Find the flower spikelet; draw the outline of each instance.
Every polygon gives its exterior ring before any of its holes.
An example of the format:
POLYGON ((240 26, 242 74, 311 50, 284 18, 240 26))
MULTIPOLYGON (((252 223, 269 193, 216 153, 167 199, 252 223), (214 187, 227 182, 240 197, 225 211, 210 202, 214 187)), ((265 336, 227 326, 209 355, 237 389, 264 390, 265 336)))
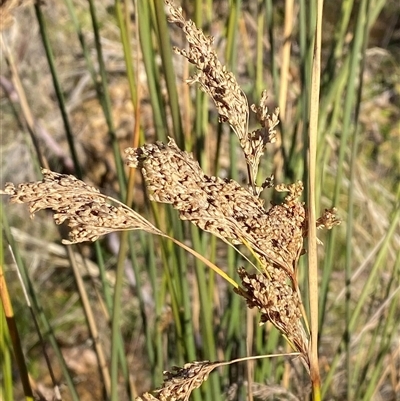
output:
MULTIPOLYGON (((267 92, 264 90, 258 106, 252 104, 251 109, 256 115, 261 127, 247 134, 248 138, 244 141, 243 148, 247 163, 249 167, 250 180, 254 183, 257 175, 260 159, 264 153, 267 145, 276 141, 276 127, 279 123, 278 114, 279 116, 279 108, 276 108, 272 116, 268 112, 268 108, 266 104, 267 100, 267 92)), ((256 188, 256 194, 259 195, 262 190, 268 184, 266 184, 256 188)))
POLYGON ((174 51, 184 57, 191 63, 195 65, 198 71, 187 83, 193 84, 197 82, 204 91, 211 97, 215 104, 219 113, 221 122, 228 122, 238 137, 242 147, 244 147, 247 141, 247 131, 249 110, 248 105, 247 98, 238 84, 234 75, 225 68, 220 62, 212 46, 213 42, 213 37, 204 35, 203 31, 197 28, 193 21, 190 20, 186 21, 182 14, 182 9, 175 6, 172 1, 166 0, 165 2, 170 9, 169 21, 182 29, 186 36, 189 44, 189 50, 174 48, 174 51))
POLYGON ((3 193, 10 195, 10 203, 28 203, 31 217, 38 211, 44 209, 52 209, 55 213, 53 217, 57 225, 67 221, 71 230, 69 234, 70 240, 62 240, 66 244, 77 243, 85 241, 94 241, 102 235, 119 230, 128 230, 141 229, 156 234, 161 233, 142 217, 125 205, 100 193, 97 189, 70 175, 65 175, 42 169, 43 180, 38 182, 24 183, 20 184, 16 187, 11 183, 6 183, 3 193), (118 206, 108 203, 115 202, 118 206))
POLYGON ((332 208, 330 209, 325 209, 323 215, 319 218, 318 218, 316 222, 318 230, 319 229, 324 229, 324 228, 329 230, 331 229, 335 226, 340 225, 341 221, 338 217, 337 214, 337 210, 336 208, 332 208))
POLYGON ((162 388, 156 391, 159 401, 175 401, 179 400, 188 401, 193 390, 201 386, 202 383, 208 379, 209 373, 219 364, 206 361, 196 361, 194 362, 185 364, 183 368, 177 367, 173 367, 171 372, 169 371, 164 371, 164 382, 162 388))
POLYGON ((303 232, 302 228, 305 217, 304 206, 295 199, 302 186, 297 184, 287 189, 291 194, 287 196, 289 200, 281 205, 274 205, 268 211, 264 207, 263 201, 233 180, 224 180, 220 178, 206 175, 190 154, 179 149, 172 138, 167 145, 160 142, 145 145, 138 149, 126 148, 127 164, 131 167, 140 167, 153 201, 172 204, 179 212, 181 219, 190 221, 203 230, 211 233, 233 244, 243 244, 251 247, 254 252, 274 265, 286 270, 290 278, 294 274, 296 262, 302 248, 303 232))
POLYGON ((271 280, 264 274, 248 274, 244 268, 240 268, 238 272, 242 282, 244 289, 234 290, 239 294, 246 298, 247 304, 249 308, 257 308, 261 314, 260 324, 270 321, 273 325, 281 331, 301 354, 306 358, 308 347, 308 340, 301 321, 301 302, 297 292, 293 290, 292 286, 288 284, 284 277, 275 277, 271 280))

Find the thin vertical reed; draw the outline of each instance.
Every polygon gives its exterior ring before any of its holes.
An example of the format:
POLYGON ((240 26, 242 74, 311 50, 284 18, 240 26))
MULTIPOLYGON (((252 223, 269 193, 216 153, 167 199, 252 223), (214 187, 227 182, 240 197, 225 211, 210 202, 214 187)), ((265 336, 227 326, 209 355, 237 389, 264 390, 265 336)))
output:
MULTIPOLYGON (((355 121, 354 128, 354 134, 352 139, 350 169, 350 182, 355 182, 356 178, 356 169, 359 135, 360 128, 358 120, 362 98, 363 78, 364 74, 365 54, 367 46, 368 28, 369 1, 362 1, 360 7, 359 19, 357 19, 356 34, 363 38, 359 48, 362 55, 362 59, 359 67, 358 76, 359 85, 357 89, 357 96, 354 117, 355 121)), ((346 292, 345 312, 346 318, 346 328, 350 322, 352 306, 351 297, 351 289, 350 285, 352 272, 352 243, 354 235, 353 228, 353 223, 355 196, 355 190, 354 185, 350 185, 348 196, 348 216, 347 225, 345 274, 346 292)), ((351 378, 351 373, 353 368, 352 364, 351 347, 351 340, 352 332, 348 331, 346 350, 346 360, 347 376, 351 378)), ((347 380, 347 401, 354 399, 354 389, 352 385, 352 380, 347 380)))
POLYGON ((273 84, 273 91, 275 95, 275 99, 279 99, 279 76, 277 62, 277 50, 275 42, 275 35, 274 28, 275 30, 274 8, 272 0, 266 0, 266 25, 269 38, 269 42, 271 47, 270 50, 270 54, 271 72, 273 84))
POLYGON ((227 33, 226 37, 227 39, 227 43, 225 51, 225 55, 226 63, 229 67, 232 72, 235 73, 236 67, 237 54, 238 50, 236 45, 237 41, 237 36, 239 20, 240 16, 241 0, 234 0, 231 2, 231 6, 228 20, 227 33))
POLYGON ((310 102, 310 122, 308 146, 308 220, 308 271, 310 314, 311 336, 310 357, 310 374, 313 392, 313 401, 319 401, 321 398, 320 389, 321 381, 319 369, 318 352, 318 271, 317 248, 316 223, 316 195, 315 191, 316 173, 316 156, 317 152, 319 97, 320 93, 321 55, 322 27, 322 20, 323 0, 316 1, 316 24, 312 68, 310 102))
POLYGON ((59 80, 54 58, 50 43, 45 21, 41 8, 42 6, 39 2, 35 2, 34 6, 40 30, 42 42, 44 46, 45 51, 53 82, 63 122, 68 143, 76 172, 77 178, 82 178, 82 170, 77 156, 73 134, 67 111, 64 97, 59 80))
POLYGON ((137 0, 137 9, 139 25, 139 36, 141 47, 141 51, 146 72, 147 81, 152 109, 154 125, 158 140, 165 141, 167 140, 167 126, 164 106, 160 94, 160 88, 158 82, 157 69, 155 63, 155 53, 152 42, 151 24, 150 5, 148 0, 137 0))
POLYGON ((165 78, 168 92, 173 128, 174 137, 178 145, 182 148, 184 147, 184 140, 180 110, 180 105, 178 99, 174 69, 172 61, 172 48, 170 43, 169 34, 164 8, 164 4, 163 0, 154 0, 155 12, 159 35, 158 39, 160 44, 159 50, 162 60, 165 78))
POLYGON ((0 384, 0 399, 7 401, 14 401, 13 386, 13 379, 12 356, 12 351, 10 345, 10 340, 8 331, 6 329, 6 319, 4 309, 0 307, 0 371, 1 375, 0 384))
POLYGON ((288 125, 288 121, 286 121, 286 108, 289 77, 290 57, 294 14, 294 0, 285 0, 285 16, 283 38, 283 44, 280 55, 281 63, 279 83, 279 95, 278 99, 279 107, 279 112, 281 124, 281 135, 277 136, 276 149, 274 157, 274 163, 275 175, 279 181, 282 177, 282 172, 287 160, 286 154, 287 154, 285 147, 285 132, 288 125))
POLYGON ((85 287, 77 265, 74 252, 72 250, 71 246, 67 246, 67 252, 74 275, 80 298, 82 303, 85 316, 98 360, 100 372, 102 378, 101 382, 103 383, 105 392, 108 398, 110 395, 110 376, 103 348, 99 340, 99 333, 96 322, 86 289, 85 287))
MULTIPOLYGON (((197 158, 205 171, 209 168, 207 156, 208 149, 206 149, 208 128, 209 123, 208 110, 209 98, 201 91, 195 91, 194 123, 193 132, 195 134, 192 141, 196 151, 197 158)), ((202 1, 196 0, 194 11, 194 21, 197 27, 203 27, 204 23, 204 14, 203 9, 204 5, 202 1)), ((211 23, 211 20, 207 21, 211 23)))
MULTIPOLYGON (((0 301, 2 308, 2 312, 0 317, 2 329, 0 335, 0 344, 3 345, 2 350, 4 361, 3 369, 5 374, 4 379, 7 398, 11 400, 12 392, 12 384, 10 387, 9 375, 10 371, 7 367, 7 361, 9 366, 10 359, 8 351, 9 347, 4 340, 7 338, 5 330, 3 333, 3 322, 7 324, 8 331, 11 340, 13 352, 16 362, 21 380, 25 397, 29 401, 33 401, 33 393, 30 385, 28 373, 18 329, 8 289, 3 270, 3 263, 1 261, 0 265, 0 301)), ((1 250, 0 261, 3 260, 3 253, 1 250)))
POLYGON ((122 199, 125 199, 126 195, 126 183, 122 158, 117 138, 116 137, 112 113, 111 101, 109 91, 107 75, 103 54, 100 36, 99 26, 96 14, 96 9, 93 0, 89 0, 89 7, 93 30, 100 75, 101 79, 101 86, 103 95, 102 100, 103 108, 108 128, 108 133, 110 137, 119 185, 120 187, 119 191, 122 199))
POLYGON ((263 63, 264 55, 264 34, 265 36, 264 22, 266 18, 266 4, 265 0, 258 0, 256 9, 257 13, 256 20, 257 18, 257 27, 256 50, 256 64, 255 91, 254 92, 255 98, 259 97, 264 89, 264 80, 263 76, 265 71, 263 63))
POLYGON ((281 65, 280 74, 279 97, 279 107, 281 122, 281 124, 286 125, 286 112, 287 96, 289 80, 290 55, 291 51, 292 36, 294 17, 294 0, 285 0, 285 16, 283 38, 283 45, 281 51, 281 65))
POLYGON ((322 391, 322 396, 323 398, 332 382, 334 374, 337 372, 338 364, 344 350, 347 339, 347 331, 353 331, 360 317, 362 310, 365 306, 367 299, 373 288, 378 274, 385 264, 384 262, 393 237, 398 227, 400 220, 400 209, 396 204, 393 210, 393 214, 390 225, 385 234, 385 238, 380 248, 376 258, 360 295, 357 300, 355 307, 353 307, 350 321, 338 347, 334 357, 329 371, 325 379, 322 391))
POLYGON ((137 106, 137 91, 135 79, 135 71, 133 65, 133 57, 131 49, 131 44, 129 36, 129 10, 128 5, 126 0, 124 2, 124 11, 122 7, 121 0, 115 0, 115 8, 118 25, 120 32, 121 41, 123 48, 124 61, 126 66, 126 71, 132 103, 137 106))
MULTIPOLYGON (((196 259, 195 266, 196 284, 198 285, 198 289, 200 300, 200 320, 202 336, 206 345, 204 355, 205 359, 212 360, 217 360, 218 356, 216 346, 215 327, 209 323, 213 321, 212 294, 208 291, 207 287, 209 284, 210 277, 207 278, 206 270, 204 269, 204 265, 200 261, 196 259)), ((216 400, 221 400, 221 382, 219 377, 216 374, 215 377, 210 377, 210 383, 208 391, 208 396, 216 400)), ((205 249, 202 245, 199 230, 195 227, 191 227, 191 231, 194 248, 195 249, 201 252, 201 254, 206 255, 205 249)))
MULTIPOLYGON (((25 265, 13 238, 8 223, 7 218, 3 213, 2 226, 3 231, 4 229, 5 241, 12 247, 17 267, 22 280, 23 284, 27 290, 29 296, 29 300, 32 306, 32 312, 35 316, 39 316, 42 323, 42 329, 46 334, 51 345, 54 350, 57 359, 60 364, 61 370, 73 401, 80 401, 75 387, 74 382, 68 369, 58 343, 51 325, 46 316, 37 296, 38 292, 34 288, 29 276, 25 265)), ((40 337, 40 332, 37 333, 40 337)), ((51 366, 50 368, 50 375, 51 373, 51 366)), ((53 382, 55 386, 55 381, 53 381, 53 382)))

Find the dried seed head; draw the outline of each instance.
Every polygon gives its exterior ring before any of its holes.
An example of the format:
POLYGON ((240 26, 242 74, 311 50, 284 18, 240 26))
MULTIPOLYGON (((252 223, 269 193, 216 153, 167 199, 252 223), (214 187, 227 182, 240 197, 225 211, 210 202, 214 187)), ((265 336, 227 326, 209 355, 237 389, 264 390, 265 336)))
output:
POLYGON ((307 362, 308 340, 301 321, 302 316, 301 309, 301 302, 298 294, 287 281, 284 276, 279 278, 275 274, 272 280, 264 274, 250 274, 246 272, 244 268, 240 268, 238 272, 242 282, 244 289, 234 290, 239 294, 243 296, 246 300, 249 308, 257 308, 261 314, 260 324, 270 321, 273 325, 281 331, 295 347, 296 351, 300 352, 307 362))
POLYGON ((248 119, 248 104, 247 99, 237 82, 235 76, 222 65, 212 47, 213 41, 212 37, 206 37, 202 30, 198 29, 192 20, 186 21, 182 14, 182 9, 175 6, 172 1, 165 0, 170 12, 169 21, 182 29, 186 36, 189 46, 189 51, 174 48, 175 52, 181 55, 197 67, 198 72, 187 82, 191 84, 197 82, 201 87, 212 99, 216 106, 222 122, 228 122, 239 138, 241 142, 246 140, 248 119))
POLYGON ((155 393, 160 401, 175 401, 179 400, 188 401, 193 390, 201 386, 202 383, 207 380, 211 371, 217 367, 220 363, 214 363, 207 361, 202 361, 200 362, 196 361, 194 362, 185 364, 183 368, 173 367, 171 372, 169 371, 164 371, 164 382, 162 388, 155 391, 155 393))
POLYGON ((168 145, 159 142, 152 145, 146 145, 137 149, 128 148, 126 152, 128 166, 141 168, 153 200, 164 203, 169 203, 180 212, 180 219, 188 220, 203 230, 211 233, 233 244, 244 244, 251 247, 260 257, 266 258, 269 262, 286 270, 291 277, 294 273, 296 263, 303 245, 303 227, 305 216, 305 211, 303 206, 294 195, 299 195, 301 185, 297 184, 288 187, 290 192, 285 202, 281 205, 272 206, 268 211, 264 209, 263 201, 233 180, 224 180, 220 178, 206 175, 190 154, 180 150, 171 138, 168 145))
MULTIPOLYGON (((261 156, 263 155, 267 145, 276 141, 276 127, 279 123, 278 114, 279 116, 279 108, 276 108, 272 116, 268 112, 268 108, 266 104, 267 98, 267 92, 263 91, 259 106, 253 104, 250 109, 255 113, 261 126, 262 127, 248 134, 248 137, 244 144, 243 148, 247 163, 250 170, 250 176, 254 183, 257 174, 261 156)), ((259 195, 266 185, 262 185, 261 187, 256 187, 256 195, 259 195)))
POLYGON ((252 193, 258 196, 265 186, 258 187, 255 182, 258 170, 260 159, 264 152, 267 144, 274 142, 276 133, 275 128, 279 122, 278 117, 279 111, 277 107, 271 117, 268 113, 266 91, 263 91, 259 106, 252 105, 251 109, 254 111, 262 127, 250 133, 248 133, 248 124, 249 110, 247 98, 237 82, 235 77, 225 66, 221 64, 212 46, 214 37, 206 36, 191 20, 186 21, 182 14, 182 9, 175 6, 171 0, 164 0, 170 11, 169 21, 180 27, 185 34, 189 45, 189 51, 175 48, 176 52, 184 57, 197 68, 198 72, 187 82, 190 84, 197 83, 213 100, 220 116, 220 121, 229 123, 238 138, 246 160, 252 193))
POLYGON ((319 218, 318 218, 316 223, 318 229, 322 229, 324 228, 329 230, 331 229, 335 226, 340 225, 341 221, 338 217, 337 214, 337 210, 336 208, 333 208, 329 209, 325 209, 323 215, 319 218))
POLYGON ((32 217, 38 211, 44 209, 52 209, 55 213, 53 217, 57 225, 67 221, 71 230, 69 234, 71 241, 63 240, 65 244, 77 243, 85 241, 95 241, 100 236, 118 230, 130 230, 141 229, 159 235, 160 231, 153 226, 142 217, 127 206, 114 199, 101 194, 96 188, 92 187, 72 176, 60 174, 43 169, 43 181, 19 184, 16 188, 11 182, 6 184, 3 193, 10 195, 10 203, 27 203, 32 217), (110 201, 117 205, 109 204, 110 201))

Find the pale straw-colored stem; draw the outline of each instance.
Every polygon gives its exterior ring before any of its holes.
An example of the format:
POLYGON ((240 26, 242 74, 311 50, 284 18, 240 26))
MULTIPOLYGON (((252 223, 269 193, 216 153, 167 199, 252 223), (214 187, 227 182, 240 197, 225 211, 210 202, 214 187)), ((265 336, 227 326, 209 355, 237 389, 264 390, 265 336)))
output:
POLYGON ((318 279, 317 252, 316 219, 316 200, 315 187, 316 165, 316 150, 318 130, 318 113, 319 109, 321 46, 322 14, 323 4, 323 0, 317 0, 317 14, 312 71, 311 92, 311 104, 308 157, 308 200, 309 204, 308 223, 309 234, 308 249, 309 281, 310 315, 311 325, 311 340, 309 352, 310 369, 310 373, 313 389, 313 401, 320 400, 320 377, 318 359, 318 279))

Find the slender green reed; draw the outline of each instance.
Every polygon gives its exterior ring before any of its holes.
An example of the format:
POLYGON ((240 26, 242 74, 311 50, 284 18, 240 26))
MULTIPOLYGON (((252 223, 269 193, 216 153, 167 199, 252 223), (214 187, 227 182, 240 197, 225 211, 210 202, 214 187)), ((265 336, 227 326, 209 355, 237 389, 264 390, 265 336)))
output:
POLYGON ((64 126, 66 136, 68 141, 69 147, 78 179, 83 177, 82 170, 77 155, 75 143, 71 126, 67 112, 63 93, 59 79, 51 46, 49 39, 49 35, 46 29, 46 25, 40 3, 35 3, 35 10, 41 34, 41 38, 46 52, 47 59, 51 73, 52 78, 64 126))
POLYGON ((164 75, 168 91, 169 100, 169 104, 171 111, 173 134, 179 147, 184 147, 184 142, 181 117, 180 112, 180 105, 178 101, 178 94, 176 86, 176 79, 172 59, 172 49, 169 38, 167 22, 164 10, 164 4, 163 0, 155 0, 154 3, 155 9, 155 13, 159 36, 158 38, 159 42, 159 49, 162 60, 164 75))
POLYGON ((13 376, 12 367, 12 348, 10 342, 9 334, 7 328, 5 315, 3 307, 0 310, 0 345, 1 367, 1 376, 2 374, 0 389, 0 396, 2 400, 7 401, 13 401, 14 399, 13 381, 12 374, 13 376))
MULTIPOLYGON (((54 350, 56 356, 59 363, 60 364, 64 379, 70 392, 71 397, 73 401, 79 401, 78 393, 77 393, 73 379, 68 369, 63 356, 52 327, 45 313, 38 296, 39 292, 34 287, 30 279, 26 266, 15 242, 11 234, 9 225, 8 224, 7 216, 3 214, 2 225, 2 230, 4 230, 5 239, 11 246, 13 250, 17 266, 24 285, 28 292, 35 316, 39 316, 41 321, 41 330, 46 334, 45 341, 49 341, 54 350)), ((57 385, 53 381, 54 386, 57 385)))
POLYGON ((147 82, 152 110, 155 131, 158 139, 163 141, 167 141, 167 126, 165 110, 161 97, 161 89, 159 85, 159 76, 155 62, 155 51, 152 40, 151 28, 152 24, 150 12, 150 2, 143 0, 139 0, 137 3, 137 17, 140 22, 139 25, 139 35, 144 66, 146 70, 147 82))

